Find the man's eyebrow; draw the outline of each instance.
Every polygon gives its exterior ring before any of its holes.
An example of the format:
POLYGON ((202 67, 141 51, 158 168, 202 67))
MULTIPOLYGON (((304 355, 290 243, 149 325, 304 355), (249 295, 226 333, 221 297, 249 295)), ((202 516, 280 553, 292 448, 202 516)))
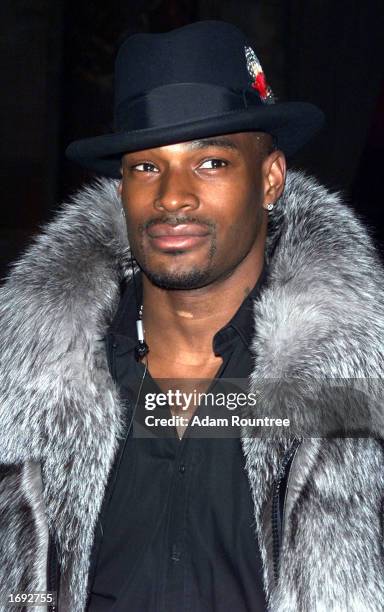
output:
POLYGON ((209 147, 217 147, 235 150, 238 150, 238 146, 230 138, 224 137, 216 137, 212 138, 207 138, 195 140, 187 143, 187 148, 192 150, 208 148, 209 147))

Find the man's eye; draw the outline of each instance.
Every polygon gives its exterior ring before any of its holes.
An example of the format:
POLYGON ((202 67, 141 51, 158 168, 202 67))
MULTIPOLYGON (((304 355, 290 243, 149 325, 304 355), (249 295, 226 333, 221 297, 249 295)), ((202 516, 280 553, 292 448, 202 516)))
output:
POLYGON ((214 158, 215 159, 210 159, 203 162, 200 166, 200 168, 207 169, 216 169, 227 166, 227 162, 223 160, 214 158))
POLYGON ((142 162, 144 163, 137 164, 133 166, 132 165, 132 169, 137 171, 140 172, 158 172, 158 170, 154 164, 147 162, 142 162))

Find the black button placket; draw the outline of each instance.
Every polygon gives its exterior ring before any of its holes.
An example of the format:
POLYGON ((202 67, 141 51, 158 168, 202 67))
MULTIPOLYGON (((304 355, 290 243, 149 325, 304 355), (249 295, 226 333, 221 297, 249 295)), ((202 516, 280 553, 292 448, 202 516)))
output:
POLYGON ((167 569, 165 578, 163 606, 161 612, 180 612, 180 594, 185 592, 185 584, 188 574, 186 551, 186 539, 188 527, 187 519, 189 483, 191 474, 189 468, 191 451, 190 442, 187 438, 183 438, 180 442, 175 458, 173 484, 169 500, 170 508, 167 539, 168 545, 168 554, 167 569))

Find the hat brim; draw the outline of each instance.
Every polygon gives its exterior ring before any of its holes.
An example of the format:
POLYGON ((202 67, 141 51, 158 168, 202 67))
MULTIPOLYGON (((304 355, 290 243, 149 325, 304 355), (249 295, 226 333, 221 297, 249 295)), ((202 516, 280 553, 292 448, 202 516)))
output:
POLYGON ((324 113, 317 107, 309 103, 301 102, 287 102, 249 108, 239 111, 233 111, 195 121, 179 123, 162 127, 125 131, 74 141, 66 148, 66 157, 99 174, 114 178, 121 178, 121 156, 126 153, 207 137, 239 132, 252 131, 266 132, 275 137, 278 146, 289 158, 309 141, 312 137, 324 124, 324 113))

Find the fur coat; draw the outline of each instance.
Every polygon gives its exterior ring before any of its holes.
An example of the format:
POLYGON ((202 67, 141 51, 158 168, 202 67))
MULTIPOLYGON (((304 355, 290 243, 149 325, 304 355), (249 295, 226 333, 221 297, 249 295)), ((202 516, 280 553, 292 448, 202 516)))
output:
MULTIPOLYGON (((265 587, 271 612, 382 612, 384 605, 383 507, 384 492, 384 449, 380 425, 382 409, 380 385, 384 372, 384 273, 367 231, 346 204, 312 179, 292 170, 284 193, 271 213, 266 256, 269 266, 269 280, 254 308, 256 333, 251 346, 257 356, 249 387, 258 395, 260 412, 298 415, 305 436, 256 435, 251 427, 244 428, 242 442, 255 512, 255 529, 263 555, 265 587), (343 405, 353 421, 363 414, 365 423, 358 423, 359 437, 323 437, 310 428, 313 414, 327 420, 337 404, 326 380, 362 381, 366 389, 343 405), (286 492, 278 564, 273 565, 271 499, 288 452, 291 463, 286 492)), ((123 407, 107 366, 104 336, 119 301, 119 283, 128 273, 128 244, 115 181, 100 180, 82 190, 62 208, 15 266, 0 293, 0 572, 1 610, 8 609, 5 598, 8 592, 46 590, 48 534, 52 534, 57 543, 61 572, 59 611, 81 612, 85 606, 90 553, 106 484, 122 432, 123 407)))

